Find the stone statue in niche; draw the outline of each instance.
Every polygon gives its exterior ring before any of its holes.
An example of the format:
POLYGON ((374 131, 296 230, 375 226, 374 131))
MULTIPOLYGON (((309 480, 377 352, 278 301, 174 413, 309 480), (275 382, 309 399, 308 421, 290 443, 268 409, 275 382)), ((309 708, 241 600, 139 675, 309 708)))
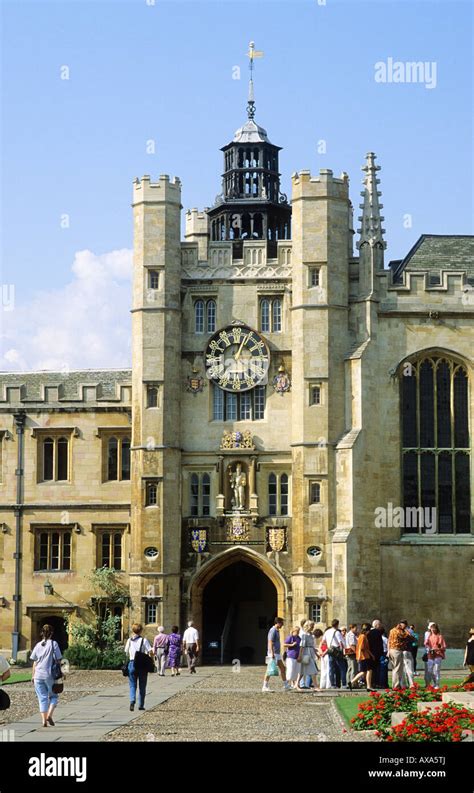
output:
POLYGON ((245 509, 245 491, 247 483, 246 474, 242 471, 242 467, 240 463, 237 463, 234 471, 229 465, 229 478, 233 495, 231 502, 233 510, 240 511, 245 509))

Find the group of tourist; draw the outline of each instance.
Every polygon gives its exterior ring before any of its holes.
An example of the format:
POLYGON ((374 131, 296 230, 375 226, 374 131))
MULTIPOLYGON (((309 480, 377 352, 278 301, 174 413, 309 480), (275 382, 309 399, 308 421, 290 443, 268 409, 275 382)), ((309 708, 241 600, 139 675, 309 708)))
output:
MULTIPOLYGON (((352 690, 359 684, 372 691, 376 688, 388 688, 388 668, 390 662, 392 670, 392 688, 397 689, 414 686, 420 637, 413 625, 402 619, 387 634, 379 620, 359 625, 340 626, 336 618, 325 631, 317 629, 311 620, 302 620, 300 625, 293 628, 283 641, 283 653, 280 633, 285 622, 278 616, 268 634, 267 665, 262 691, 271 691, 269 684, 271 676, 280 675, 285 691, 312 688, 316 691, 340 687, 352 690)), ((132 632, 124 647, 128 659, 123 671, 129 678, 130 710, 134 710, 136 700, 137 686, 139 691, 139 710, 144 710, 148 670, 142 665, 137 665, 137 656, 148 656, 160 676, 164 676, 166 667, 171 669, 171 676, 180 674, 182 654, 186 654, 189 673, 196 674, 196 662, 200 649, 198 632, 191 620, 182 637, 177 626, 173 626, 169 635, 161 625, 152 645, 142 634, 144 628, 138 623, 132 624, 132 632)), ((41 639, 34 647, 30 657, 33 662, 32 680, 38 699, 43 728, 55 726, 53 713, 58 703, 58 676, 61 653, 58 643, 53 639, 53 628, 46 624, 41 630, 41 639)), ((423 661, 425 665, 425 684, 439 689, 441 663, 445 657, 446 643, 437 623, 429 622, 423 637, 423 661)), ((466 644, 463 665, 469 667, 470 674, 464 682, 474 682, 474 628, 471 628, 466 644)), ((0 654, 0 684, 8 679, 11 673, 8 661, 0 654)))
MULTIPOLYGON (((280 632, 285 622, 277 616, 267 638, 267 665, 262 688, 263 693, 271 691, 269 681, 272 676, 280 676, 285 691, 313 688, 316 692, 326 689, 365 687, 369 691, 389 688, 388 673, 390 663, 392 674, 392 689, 397 690, 414 686, 414 678, 417 674, 417 660, 420 638, 414 625, 402 619, 387 633, 380 620, 376 619, 372 623, 350 624, 348 628, 340 625, 336 618, 325 631, 315 627, 315 623, 309 620, 302 620, 299 626, 295 626, 283 642, 283 653, 280 632)), ((445 656, 446 642, 437 624, 430 621, 423 637, 423 656, 425 685, 439 688, 441 664, 445 656)), ((464 665, 470 668, 471 678, 474 672, 474 629, 471 629, 465 650, 464 665)))
POLYGON ((172 626, 171 633, 167 634, 163 625, 158 627, 158 632, 153 641, 153 645, 142 635, 143 627, 140 623, 133 623, 132 628, 132 634, 125 644, 125 653, 128 658, 125 673, 129 680, 130 710, 133 711, 136 703, 137 687, 139 692, 139 710, 145 710, 145 702, 147 679, 150 669, 144 664, 137 665, 136 652, 147 654, 156 661, 156 670, 160 676, 165 676, 165 669, 170 668, 172 677, 180 674, 182 654, 186 655, 189 674, 196 674, 196 664, 200 649, 199 634, 191 620, 182 637, 177 626, 172 626))

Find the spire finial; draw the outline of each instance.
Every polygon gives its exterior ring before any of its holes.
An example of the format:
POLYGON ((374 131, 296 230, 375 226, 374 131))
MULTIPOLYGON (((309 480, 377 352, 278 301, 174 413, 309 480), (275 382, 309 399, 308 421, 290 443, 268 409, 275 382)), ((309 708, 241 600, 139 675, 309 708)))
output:
POLYGON ((254 119, 256 110, 255 105, 253 78, 253 62, 255 58, 263 57, 264 52, 255 50, 255 45, 252 40, 249 44, 249 50, 247 54, 249 58, 250 77, 249 84, 248 102, 247 109, 248 117, 251 121, 254 119))
POLYGON ((359 250, 364 243, 369 243, 369 245, 378 247, 381 251, 381 265, 383 268, 383 251, 386 247, 386 243, 383 236, 385 232, 382 225, 384 219, 380 211, 384 205, 378 201, 382 193, 378 189, 378 185, 380 181, 375 174, 380 170, 380 166, 375 164, 376 156, 372 151, 366 154, 366 164, 360 169, 366 173, 363 182, 364 188, 361 194, 364 203, 358 204, 362 210, 362 215, 358 218, 361 223, 361 227, 359 230, 360 238, 356 245, 359 250))

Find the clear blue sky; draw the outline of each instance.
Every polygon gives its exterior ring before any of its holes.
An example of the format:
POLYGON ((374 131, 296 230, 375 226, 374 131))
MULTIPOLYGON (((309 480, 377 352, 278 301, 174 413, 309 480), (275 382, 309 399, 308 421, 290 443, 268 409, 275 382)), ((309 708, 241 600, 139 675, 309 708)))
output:
POLYGON ((60 0, 56 2, 2 0, 3 99, 3 283, 15 283, 16 303, 23 304, 41 292, 69 283, 75 252, 88 248, 96 255, 132 246, 131 179, 144 173, 177 175, 182 179, 184 208, 210 206, 220 189, 221 149, 245 119, 248 67, 245 55, 250 38, 266 56, 256 62, 257 121, 268 130, 271 141, 283 147, 281 162, 284 188, 289 191, 291 173, 295 170, 329 168, 350 173, 352 202, 358 206, 362 163, 367 150, 378 154, 388 244, 387 259, 402 257, 421 233, 473 233, 473 203, 472 2, 368 2, 328 0, 324 7, 315 0, 221 0, 214 2, 159 0, 148 6, 145 0, 60 0), (375 62, 393 60, 437 62, 437 86, 430 90, 422 84, 379 84, 374 79, 375 62), (405 229, 402 219, 407 212, 413 216, 413 228, 405 229), (70 229, 60 228, 61 214, 70 214, 70 229), (156 154, 146 154, 146 141, 156 140, 156 154), (327 155, 317 153, 319 139, 327 140, 327 155), (70 80, 60 80, 60 66, 70 68, 70 80), (232 80, 233 66, 242 67, 242 80, 232 80))

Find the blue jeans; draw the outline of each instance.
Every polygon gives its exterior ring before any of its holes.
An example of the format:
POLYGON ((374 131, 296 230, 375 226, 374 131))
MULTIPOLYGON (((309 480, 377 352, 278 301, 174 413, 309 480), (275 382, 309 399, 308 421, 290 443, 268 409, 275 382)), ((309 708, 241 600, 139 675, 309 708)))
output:
POLYGON ((52 687, 54 683, 53 677, 46 679, 35 679, 34 686, 38 699, 40 713, 46 713, 49 709, 50 705, 56 706, 58 702, 58 695, 52 692, 52 687))
POLYGON ((134 668, 134 661, 129 661, 128 668, 128 675, 130 695, 130 702, 135 704, 136 698, 137 683, 139 690, 139 707, 143 707, 145 702, 146 688, 148 672, 141 670, 137 673, 134 668))
POLYGON ((380 687, 385 689, 389 687, 388 682, 388 657, 384 654, 379 660, 376 669, 376 684, 380 687))
POLYGON ((329 673, 330 683, 332 687, 347 686, 347 660, 343 657, 334 657, 329 654, 329 673))

